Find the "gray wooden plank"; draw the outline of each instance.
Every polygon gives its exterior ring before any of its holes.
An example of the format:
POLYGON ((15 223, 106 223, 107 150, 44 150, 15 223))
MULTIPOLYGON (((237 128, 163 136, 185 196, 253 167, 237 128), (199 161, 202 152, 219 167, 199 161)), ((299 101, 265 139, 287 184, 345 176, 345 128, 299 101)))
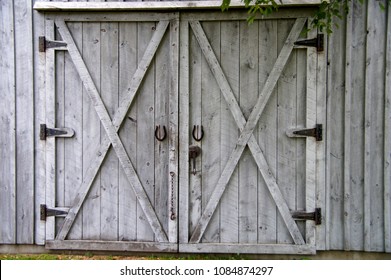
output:
MULTIPOLYGON (((118 23, 101 23, 100 33, 101 41, 101 84, 100 89, 102 100, 108 112, 111 119, 113 118, 117 109, 119 104, 118 79, 118 67, 119 62, 118 53, 118 23)), ((118 214, 119 164, 118 159, 115 154, 114 150, 109 150, 104 163, 101 168, 101 207, 100 228, 102 240, 118 240, 118 214)), ((101 126, 101 138, 105 137, 105 131, 101 126)))
MULTIPOLYGON (((33 74, 34 76, 34 108, 35 112, 34 115, 34 123, 37 124, 45 123, 45 67, 46 63, 45 62, 46 56, 44 52, 38 52, 38 46, 39 36, 45 35, 45 19, 43 14, 33 10, 33 22, 34 26, 33 31, 33 44, 34 54, 33 52, 34 68, 33 74)), ((45 193, 46 179, 45 175, 46 169, 45 148, 46 144, 45 141, 41 141, 39 135, 39 129, 35 128, 34 132, 35 148, 35 156, 34 160, 35 172, 35 205, 39 205, 45 202, 45 193)), ((35 237, 35 244, 43 245, 45 241, 45 222, 40 220, 40 211, 39 207, 35 207, 34 215, 35 219, 34 229, 35 237)))
MULTIPOLYGON (((82 139, 83 147, 83 184, 88 178, 89 166, 96 156, 95 152, 100 143, 101 138, 100 131, 100 121, 91 103, 86 90, 82 86, 83 104, 83 115, 82 119, 83 125, 82 139)), ((78 215, 82 220, 82 225, 83 239, 100 239, 100 224, 101 194, 101 174, 99 172, 91 183, 91 187, 87 195, 83 206, 78 215)), ((83 59, 90 72, 91 77, 100 90, 101 66, 100 58, 101 54, 101 49, 100 44, 101 40, 99 23, 82 23, 82 30, 78 30, 82 33, 83 42, 82 40, 83 59)), ((71 207, 74 207, 76 202, 74 199, 80 190, 76 189, 73 193, 71 207)), ((68 53, 70 62, 73 66, 72 60, 68 53)))
POLYGON ((216 209, 221 197, 239 159, 247 143, 248 143, 261 172, 268 184, 269 189, 296 244, 303 244, 304 241, 296 225, 291 216, 273 175, 270 170, 262 152, 252 134, 262 112, 280 76, 293 48, 293 44, 297 39, 305 23, 305 19, 297 19, 291 31, 267 81, 247 122, 247 124, 244 118, 216 58, 198 21, 190 23, 205 56, 226 99, 230 105, 234 118, 242 132, 235 148, 232 152, 229 160, 223 171, 199 222, 191 238, 191 242, 199 242, 213 214, 216 209))
POLYGON ((0 34, 0 41, 8 44, 0 43, 0 50, 2 55, 0 57, 0 69, 2 74, 0 77, 0 88, 1 92, 0 107, 0 129, 8 133, 0 133, 0 155, 3 160, 0 169, 0 198, 1 208, 0 221, 2 225, 0 231, 0 242, 6 244, 15 244, 17 239, 16 234, 16 149, 16 97, 15 86, 16 82, 15 75, 15 52, 13 47, 15 43, 14 38, 14 11, 13 2, 9 1, 1 1, 0 34))
MULTIPOLYGON (((46 50, 46 61, 45 84, 46 85, 45 92, 46 99, 45 102, 46 110, 45 119, 45 124, 49 127, 55 127, 55 79, 54 75, 55 71, 54 67, 55 57, 54 50, 46 50)), ((56 144, 55 138, 48 138, 46 141, 46 190, 46 199, 45 204, 49 207, 55 207, 55 184, 56 180, 55 178, 56 162, 55 158, 56 144)), ((55 233, 55 217, 48 217, 46 220, 46 240, 50 240, 54 239, 55 233)), ((46 26, 45 37, 50 40, 54 40, 54 22, 50 20, 46 20, 46 26)))
POLYGON ((167 13, 145 12, 141 11, 137 12, 119 12, 107 11, 103 13, 95 12, 86 13, 84 12, 64 12, 53 12, 47 13, 47 17, 53 20, 58 20, 81 22, 146 22, 150 21, 153 22, 163 20, 170 20, 176 17, 176 13, 167 13))
MULTIPOLYGON (((328 132, 326 136, 328 158, 327 165, 327 196, 328 201, 326 207, 328 220, 326 220, 327 226, 327 231, 326 235, 329 239, 326 249, 343 249, 343 241, 340 237, 342 233, 341 230, 344 227, 342 218, 343 208, 343 176, 342 172, 344 168, 343 163, 343 138, 339 137, 343 134, 343 117, 344 113, 343 109, 344 83, 344 76, 340 73, 344 73, 345 53, 345 48, 343 32, 337 32, 329 39, 328 78, 328 109, 327 116, 328 132)), ((345 21, 337 19, 336 22, 340 26, 340 30, 344 30, 345 26, 345 21)))
POLYGON ((293 254, 298 255, 303 254, 310 255, 314 255, 316 251, 315 247, 311 245, 302 245, 280 244, 241 244, 223 243, 225 244, 217 243, 211 243, 205 244, 199 243, 201 244, 179 244, 179 252, 198 253, 218 253, 241 254, 293 254))
MULTIPOLYGON (((63 123, 64 127, 70 127, 76 132, 73 138, 63 140, 63 155, 58 154, 58 161, 62 156, 64 163, 63 180, 64 203, 56 206, 68 206, 72 205, 76 190, 74 186, 78 186, 82 182, 83 174, 83 123, 82 119, 83 115, 83 87, 77 72, 68 53, 64 52, 64 85, 63 108, 64 112, 63 123)), ((83 49, 83 33, 82 24, 78 23, 71 23, 69 28, 73 35, 79 49, 83 49)), ((82 219, 80 215, 77 219, 68 238, 71 239, 82 239, 82 219)), ((60 141, 57 140, 57 145, 56 150, 58 151, 60 141)), ((57 185, 56 192, 60 191, 57 185)), ((56 114, 61 113, 57 111, 56 114)))
MULTIPOLYGON (((55 52, 55 63, 56 67, 55 72, 55 77, 56 83, 55 87, 56 99, 56 118, 55 122, 57 127, 65 127, 65 79, 66 81, 65 72, 65 52, 55 52)), ((56 155, 56 191, 55 206, 64 206, 65 204, 65 139, 63 138, 57 138, 56 155)), ((63 222, 63 218, 56 218, 56 232, 59 230, 63 222)), ((57 39, 59 35, 57 31, 56 35, 57 39)))
MULTIPOLYGON (((240 57, 239 46, 239 21, 232 21, 230 22, 222 22, 220 28, 221 35, 220 64, 222 69, 237 101, 239 100, 239 87, 240 83, 239 78, 240 57)), ((220 205, 220 236, 221 242, 225 242, 234 243, 239 241, 239 221, 238 216, 239 200, 239 164, 232 175, 221 198, 220 205)), ((234 148, 236 140, 239 137, 238 128, 229 109, 229 104, 222 98, 220 107, 221 113, 220 135, 221 139, 220 153, 221 155, 220 159, 222 167, 229 157, 229 153, 234 148)))
POLYGON ((365 95, 365 75, 366 53, 366 7, 358 3, 354 3, 352 10, 352 39, 351 43, 354 50, 354 58, 351 62, 352 76, 352 91, 351 106, 353 110, 351 112, 351 136, 354 141, 350 149, 351 165, 350 169, 351 177, 351 221, 351 241, 350 245, 352 250, 363 250, 364 246, 364 224, 363 220, 364 214, 364 153, 364 122, 365 115, 364 111, 365 95))
MULTIPOLYGON (((257 243, 258 239, 258 221, 257 216, 259 207, 258 204, 258 171, 255 163, 249 150, 245 149, 239 164, 239 180, 238 217, 239 243, 257 243)), ((240 66, 239 81, 240 81, 239 96, 240 107, 245 118, 249 116, 258 96, 259 54, 258 50, 259 36, 259 29, 258 22, 250 25, 245 21, 239 21, 240 36, 238 41, 240 45, 239 66, 240 66)), ((258 127, 254 134, 258 134, 258 127)))
MULTIPOLYGON (((186 21, 180 21, 180 45, 179 49, 180 53, 179 90, 180 94, 179 105, 179 112, 180 116, 179 121, 179 182, 180 180, 178 201, 180 214, 179 217, 178 233, 179 243, 183 244, 188 242, 189 238, 189 230, 191 230, 191 216, 190 216, 195 209, 199 209, 191 200, 193 196, 193 193, 189 177, 189 155, 188 150, 190 133, 189 128, 190 113, 189 110, 189 100, 190 66, 193 64, 190 64, 189 37, 189 23, 186 21)), ((201 201, 199 197, 197 201, 201 201)))
MULTIPOLYGON (((278 127, 277 132, 277 148, 278 152, 277 157, 277 182, 285 199, 289 209, 296 209, 296 179, 296 159, 297 161, 296 147, 297 139, 285 137, 287 128, 292 127, 296 127, 296 111, 297 107, 296 100, 297 93, 296 64, 296 49, 291 55, 285 66, 285 67, 277 84, 278 106, 277 123, 278 127)), ((284 20, 277 23, 278 34, 277 45, 279 51, 281 50, 293 24, 292 20, 284 20)), ((277 243, 291 243, 292 241, 288 229, 279 214, 277 221, 277 243)))
MULTIPOLYGON (((221 95, 220 90, 204 56, 202 56, 201 69, 201 96, 202 115, 200 124, 192 123, 189 128, 192 130, 194 125, 203 125, 204 131, 204 137, 202 141, 202 146, 203 150, 202 155, 202 211, 206 208, 207 203, 213 192, 221 171, 221 153, 220 149, 221 143, 220 135, 221 113, 221 95)), ((202 24, 211 47, 215 52, 218 60, 220 57, 220 50, 221 46, 220 35, 220 22, 205 22, 202 24)), ((220 219, 219 208, 211 218, 209 226, 202 239, 203 243, 216 242, 220 242, 220 219)), ((193 236, 197 228, 195 226, 195 231, 192 232, 193 236)), ((202 219, 202 216, 197 223, 202 219)))
MULTIPOLYGON (((351 67, 352 63, 352 41, 353 22, 352 13, 347 14, 346 27, 346 41, 345 74, 345 83, 344 124, 344 187, 344 249, 348 251, 351 249, 351 196, 351 150, 350 152, 351 144, 351 133, 352 89, 352 71, 351 67)), ((352 9, 352 3, 350 3, 350 9, 352 9)))
POLYGON ((156 242, 137 242, 115 241, 101 241, 79 240, 75 241, 71 240, 67 240, 63 241, 56 240, 47 242, 45 248, 52 250, 77 250, 88 251, 97 251, 138 252, 177 252, 177 244, 156 242))
MULTIPOLYGON (((202 102, 202 60, 203 62, 202 52, 194 35, 191 31, 188 40, 189 47, 188 56, 189 54, 188 65, 188 75, 190 80, 189 99, 187 106, 190 107, 186 134, 191 138, 185 145, 197 146, 202 149, 203 141, 195 141, 191 135, 194 125, 203 125, 202 102)), ((202 212, 202 189, 203 165, 202 163, 203 155, 198 156, 195 161, 196 167, 196 174, 193 174, 194 167, 193 164, 193 160, 189 160, 189 153, 187 153, 187 158, 186 160, 188 167, 185 172, 189 174, 189 208, 189 231, 193 232, 202 212)), ((187 31, 189 27, 187 22, 187 31)))
POLYGON ((171 20, 170 23, 170 54, 169 71, 170 75, 169 88, 169 126, 168 130, 169 144, 169 157, 168 164, 169 178, 168 182, 170 190, 169 194, 170 214, 168 228, 168 238, 171 243, 178 243, 178 218, 179 214, 178 209, 179 173, 178 160, 179 142, 178 135, 179 129, 178 125, 179 85, 179 13, 177 19, 171 20))
MULTIPOLYGON (((162 134, 164 126, 167 132, 166 136, 169 137, 170 133, 169 132, 169 98, 170 88, 169 79, 170 75, 169 71, 170 59, 170 46, 169 35, 166 33, 156 54, 155 63, 156 87, 154 106, 154 114, 155 112, 153 127, 160 126, 162 134)), ((169 196, 171 188, 171 185, 169 181, 169 170, 168 166, 169 162, 169 142, 167 137, 165 141, 159 141, 155 139, 154 154, 155 159, 154 163, 155 183, 155 207, 157 215, 162 224, 165 231, 168 232, 168 223, 170 204, 169 196)))
MULTIPOLYGON (((119 61, 119 82, 120 100, 127 100, 127 89, 129 85, 128 81, 134 74, 137 68, 137 43, 134 39, 137 35, 137 23, 119 23, 119 61), (126 62, 127 63, 121 63, 121 61, 126 62)), ((119 181, 119 240, 122 241, 136 240, 137 226, 137 211, 137 199, 134 193, 129 186, 129 183, 122 168, 120 168, 119 181)), ((137 113, 137 108, 133 105, 127 114, 127 118, 124 122, 119 133, 121 138, 124 143, 125 148, 131 160, 135 161, 137 152, 136 145, 137 113)))
MULTIPOLYGON (((258 140, 261 148, 270 167, 272 174, 277 175, 277 112, 277 89, 275 89, 265 109, 264 115, 260 118, 259 125, 258 140)), ((277 41, 277 20, 264 21, 259 20, 259 37, 258 44, 259 62, 258 91, 261 92, 265 83, 268 78, 278 56, 277 41)), ((258 203, 259 207, 258 214, 258 243, 276 243, 277 231, 277 208, 275 203, 261 174, 258 174, 258 203)))
MULTIPOLYGON (((117 133, 117 128, 113 124, 94 84, 83 61, 81 56, 64 22, 58 21, 56 23, 63 38, 68 44, 68 51, 72 57, 81 79, 84 85, 106 131, 108 137, 114 148, 122 166, 126 173, 128 178, 131 183, 134 190, 140 199, 138 200, 151 225, 152 228, 155 232, 156 236, 159 240, 163 241, 167 238, 162 230, 161 226, 157 219, 156 215, 144 189, 140 182, 138 177, 130 160, 117 133)), ((77 207, 73 207, 69 212, 65 220, 66 226, 63 227, 64 231, 60 232, 58 238, 64 239, 69 228, 77 212, 75 211, 77 207)), ((76 199, 77 202, 80 199, 76 199)))
MULTIPOLYGON (((384 167, 383 169, 384 158, 384 96, 378 93, 384 92, 384 74, 379 76, 379 73, 385 73, 385 34, 387 34, 386 27, 386 14, 381 9, 379 3, 373 2, 368 2, 367 27, 367 57, 366 74, 365 78, 366 82, 366 121, 365 150, 366 154, 365 163, 366 168, 365 172, 366 176, 364 189, 366 197, 365 202, 365 222, 366 229, 365 250, 376 251, 384 251, 384 167)), ((385 5, 385 0, 380 2, 385 5)))
MULTIPOLYGON (((315 127, 317 123, 317 66, 317 50, 314 48, 308 48, 307 53, 307 58, 306 65, 307 63, 306 77, 306 98, 305 102, 306 106, 306 127, 315 127)), ((314 212, 316 205, 316 154, 317 150, 316 147, 317 143, 315 138, 311 137, 307 137, 306 141, 305 176, 306 174, 305 185, 305 190, 304 194, 305 198, 305 209, 309 212, 314 212)), ((316 226, 314 221, 309 220, 305 222, 306 240, 306 244, 312 246, 316 246, 316 226)), ((308 37, 311 38, 316 37, 318 31, 314 29, 308 33, 308 37)), ((298 67, 305 68, 298 63, 298 67)), ((301 109, 299 106, 298 108, 299 112, 301 109)), ((299 184, 296 188, 300 188, 299 184)), ((303 195, 302 191, 299 195, 303 195)), ((302 52, 299 49, 298 52, 302 52)))
MULTIPOLYGON (((164 1, 160 2, 152 1, 144 1, 147 3, 140 3, 140 1, 132 1, 123 3, 119 2, 103 3, 90 3, 86 4, 81 2, 77 3, 75 2, 71 3, 59 2, 50 3, 38 2, 34 4, 34 9, 42 11, 124 11, 128 10, 132 11, 155 10, 164 10, 193 9, 220 9, 221 5, 221 1, 210 1, 164 1)), ((285 0, 277 3, 282 6, 285 5, 291 6, 300 5, 317 5, 322 2, 319 0, 285 0)), ((244 7, 245 5, 242 1, 233 0, 229 6, 233 8, 244 7)))
MULTIPOLYGON (((385 189, 384 194, 384 230, 385 252, 391 253, 391 165, 391 108, 391 75, 390 77, 391 69, 391 36, 387 36, 386 63, 386 72, 385 95, 385 109, 384 142, 384 185, 385 189)), ((391 30, 391 22, 390 9, 388 9, 387 30, 391 30)))
MULTIPOLYGON (((138 94, 137 99, 137 164, 137 170, 140 180, 140 181, 144 188, 147 196, 153 205, 155 201, 154 185, 155 183, 154 176, 154 162, 155 158, 154 151, 155 140, 154 135, 154 114, 155 108, 154 104, 155 90, 155 65, 154 63, 150 65, 138 94)), ((154 22, 149 23, 138 23, 138 36, 137 38, 139 54, 138 52, 139 61, 142 59, 143 51, 147 46, 152 36, 153 31, 156 27, 154 22)), ((137 239, 141 241, 154 241, 153 233, 149 224, 139 204, 138 203, 137 239)))
POLYGON ((32 5, 31 1, 23 0, 14 0, 14 16, 15 56, 17 59, 15 60, 16 90, 16 144, 17 148, 16 159, 17 167, 16 171, 17 183, 16 189, 17 195, 16 215, 17 223, 17 243, 24 244, 32 244, 34 237, 34 201, 31 199, 34 195, 34 127, 33 118, 34 114, 33 89, 33 58, 32 33, 33 29, 32 16, 32 5))

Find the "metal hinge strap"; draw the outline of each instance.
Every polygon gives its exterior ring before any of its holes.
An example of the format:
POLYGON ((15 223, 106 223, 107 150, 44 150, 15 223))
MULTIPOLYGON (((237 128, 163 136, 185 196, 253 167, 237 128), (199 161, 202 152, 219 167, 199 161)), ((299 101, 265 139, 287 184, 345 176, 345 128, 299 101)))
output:
POLYGON ((321 208, 316 208, 314 212, 295 211, 291 212, 292 217, 293 219, 302 220, 314 220, 316 225, 320 225, 321 223, 322 217, 321 212, 321 208))
POLYGON ((59 207, 53 208, 48 208, 45 204, 41 204, 40 207, 40 220, 45 221, 46 219, 46 217, 55 216, 61 216, 63 217, 67 215, 69 211, 69 208, 57 208, 59 207))
POLYGON ((294 129, 292 129, 287 131, 287 136, 290 137, 313 137, 317 140, 315 141, 322 141, 323 139, 323 129, 322 124, 316 124, 315 128, 294 129))
POLYGON ((67 45, 67 43, 63 41, 48 40, 44 37, 46 36, 40 36, 39 39, 39 52, 44 52, 49 48, 59 48, 66 47, 67 45))
POLYGON ((316 48, 318 52, 320 52, 324 50, 324 34, 318 34, 317 37, 310 39, 300 40, 295 42, 294 45, 299 46, 310 47, 314 47, 316 48))
POLYGON ((46 124, 41 124, 40 127, 40 139, 42 140, 46 140, 47 137, 72 137, 74 134, 74 130, 70 128, 47 128, 46 124))

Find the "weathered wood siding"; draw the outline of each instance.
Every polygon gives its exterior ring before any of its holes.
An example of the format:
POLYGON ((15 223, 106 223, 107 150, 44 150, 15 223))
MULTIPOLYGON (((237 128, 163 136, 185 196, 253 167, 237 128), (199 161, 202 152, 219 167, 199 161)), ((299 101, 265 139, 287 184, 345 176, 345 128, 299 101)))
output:
MULTIPOLYGON (((325 117, 326 138, 323 145, 326 150, 325 167, 326 173, 325 182, 326 188, 317 190, 318 199, 323 202, 324 225, 318 229, 317 248, 325 250, 391 251, 391 110, 390 106, 391 92, 391 9, 381 10, 377 1, 368 1, 363 5, 354 2, 349 18, 339 21, 339 27, 328 39, 328 51, 327 56, 328 70, 323 82, 318 80, 318 86, 327 86, 327 113, 325 117)), ((45 87, 45 55, 38 52, 38 36, 43 35, 45 28, 43 16, 32 9, 34 1, 26 0, 0 1, 0 159, 0 244, 44 244, 45 224, 39 220, 39 203, 36 197, 45 197, 45 142, 39 140, 39 124, 44 122, 46 97, 40 95, 40 89, 45 87)), ((77 142, 80 138, 76 138, 74 144, 59 141, 60 150, 68 156, 79 157, 82 150, 88 148, 77 142)), ((58 115, 57 122, 63 122, 81 128, 85 118, 96 118, 91 110, 84 110, 82 119, 67 119, 65 115, 58 115)), ((119 170, 117 186, 112 190, 119 193, 119 205, 129 191, 121 188, 121 182, 127 178, 119 170)), ((55 58, 58 65, 64 64, 62 75, 72 76, 74 70, 67 67, 67 54, 60 54, 55 58)), ((73 234, 79 235, 77 225, 83 223, 83 233, 87 235, 99 224, 85 224, 82 216, 73 229, 73 234)), ((73 104, 62 103, 76 112, 84 105, 83 100, 73 100, 73 104)), ((138 210, 119 207, 117 219, 129 218, 127 213, 138 210)), ((75 165, 66 171, 82 175, 83 168, 75 165)), ((120 236, 133 236, 137 232, 125 232, 119 227, 120 236)), ((194 111, 201 110, 200 100, 194 100, 194 111)), ((99 132, 84 129, 83 134, 87 137, 99 132)), ((105 181, 106 171, 102 169, 99 180, 105 181)), ((200 205, 194 202, 192 212, 196 214, 200 205)), ((249 172, 247 180, 252 180, 251 169, 240 166, 249 172)), ((195 69, 192 75, 204 75, 200 69, 195 69)), ((242 35, 242 44, 253 44, 242 35)), ((100 227, 99 232, 111 235, 110 231, 100 227)), ((69 198, 59 195, 57 200, 66 202, 69 198)), ((93 209, 98 206, 92 202, 84 206, 93 209)), ((129 154, 135 156, 135 147, 129 147, 129 154)), ((64 172, 57 180, 68 180, 64 172)), ((66 91, 73 89, 63 88, 63 99, 67 96, 66 91)), ((132 68, 119 71, 120 77, 132 68)), ((87 31, 82 43, 88 44, 87 31)), ((194 115, 189 117, 196 123, 198 117, 194 115)), ((117 160, 112 160, 111 166, 118 166, 117 160)), ((253 237, 241 235, 246 241, 253 237)), ((80 87, 80 83, 74 82, 73 87, 80 87)), ((101 60, 101 67, 105 67, 106 62, 101 60)), ((138 157, 140 163, 148 160, 138 157)), ((101 81, 102 86, 108 86, 107 82, 101 81)), ((246 109, 245 101, 241 102, 241 106, 246 109)), ((105 79, 118 79, 108 75, 105 79)), ((118 92, 125 85, 119 84, 118 92)), ((61 167, 62 162, 57 162, 57 168, 61 167)), ((235 225, 240 232, 242 225, 235 225)), ((121 133, 127 134, 129 130, 125 129, 121 133)), ((193 52, 194 58, 201 55, 193 52)), ((100 76, 98 71, 91 76, 100 76)), ((278 162, 273 162, 272 166, 277 166, 278 162)), ((106 101, 115 104, 116 100, 106 101)), ((161 194, 156 190, 155 197, 161 194)), ((68 108, 56 108, 63 111, 68 108)), ((196 186, 195 181, 189 186, 196 186)), ((102 212, 102 219, 107 214, 102 212)), ((248 217, 255 221, 256 217, 248 217)), ((273 146, 279 143, 269 143, 273 146)), ((317 174, 323 174, 321 169, 317 174)))

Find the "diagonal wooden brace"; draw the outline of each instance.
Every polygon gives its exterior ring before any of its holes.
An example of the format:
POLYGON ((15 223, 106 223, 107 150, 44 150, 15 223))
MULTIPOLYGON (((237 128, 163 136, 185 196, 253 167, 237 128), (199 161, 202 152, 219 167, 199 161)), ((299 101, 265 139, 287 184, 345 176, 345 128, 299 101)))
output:
POLYGON ((96 153, 98 155, 87 170, 85 177, 74 200, 74 204, 70 210, 56 239, 64 240, 68 233, 86 197, 96 175, 108 151, 111 144, 112 144, 128 179, 147 218, 158 240, 163 242, 167 242, 167 237, 141 184, 121 141, 117 133, 131 105, 133 100, 151 61, 161 41, 169 23, 168 21, 163 21, 159 22, 157 29, 148 46, 138 68, 135 73, 131 81, 131 84, 124 96, 128 96, 127 100, 123 100, 112 121, 100 97, 95 85, 90 76, 87 68, 64 21, 56 21, 56 24, 62 37, 68 44, 68 50, 83 83, 107 133, 96 153))
POLYGON ((295 23, 281 51, 271 72, 247 122, 243 115, 232 90, 209 43, 205 34, 199 22, 197 21, 190 22, 193 31, 220 88, 238 126, 241 131, 241 134, 234 149, 231 154, 206 207, 190 239, 191 243, 199 243, 213 215, 240 158, 247 144, 248 144, 261 173, 288 229, 295 243, 299 245, 306 244, 296 224, 291 215, 288 207, 278 186, 275 178, 253 134, 253 132, 266 105, 281 74, 293 49, 294 45, 302 30, 306 21, 306 18, 298 18, 295 23))

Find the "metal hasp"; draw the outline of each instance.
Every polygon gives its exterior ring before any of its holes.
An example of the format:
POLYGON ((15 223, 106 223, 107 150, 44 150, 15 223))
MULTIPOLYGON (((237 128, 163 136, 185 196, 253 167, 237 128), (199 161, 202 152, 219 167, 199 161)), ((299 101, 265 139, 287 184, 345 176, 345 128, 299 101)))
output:
POLYGON ((48 208, 45 204, 41 204, 40 207, 40 220, 42 221, 46 221, 46 217, 55 216, 64 216, 68 214, 68 211, 63 208, 59 209, 60 208, 48 208))
POLYGON ((315 141, 322 141, 323 139, 323 131, 322 124, 316 124, 315 128, 307 129, 308 128, 302 129, 292 129, 287 131, 287 136, 290 137, 313 137, 317 140, 315 141))
POLYGON ((318 34, 316 38, 310 39, 300 40, 295 42, 294 45, 299 46, 311 47, 315 47, 316 48, 318 52, 322 52, 324 49, 324 34, 318 34))
POLYGON ((74 133, 73 129, 67 128, 47 128, 46 124, 41 124, 40 127, 40 140, 46 140, 47 137, 71 137, 75 134, 74 133))
POLYGON ((44 52, 49 48, 55 48, 66 47, 67 45, 67 43, 63 41, 46 40, 45 36, 40 36, 39 39, 39 52, 44 52))
POLYGON ((198 157, 201 153, 201 148, 198 146, 190 146, 189 149, 189 158, 192 159, 193 163, 193 169, 192 174, 195 175, 196 173, 196 157, 198 157))
POLYGON ((314 220, 316 225, 320 225, 321 223, 322 217, 321 212, 321 208, 315 208, 315 212, 307 212, 297 211, 291 212, 292 216, 293 219, 302 220, 314 220))

